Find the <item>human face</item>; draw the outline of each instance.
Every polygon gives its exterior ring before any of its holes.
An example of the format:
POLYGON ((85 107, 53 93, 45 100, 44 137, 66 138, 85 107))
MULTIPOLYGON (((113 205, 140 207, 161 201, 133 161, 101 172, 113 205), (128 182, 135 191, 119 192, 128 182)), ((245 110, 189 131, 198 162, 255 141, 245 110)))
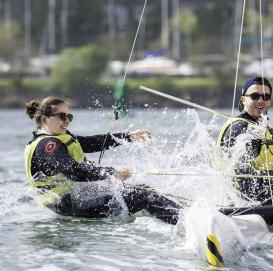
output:
MULTIPOLYGON (((245 111, 252 117, 255 119, 257 119, 266 114, 270 105, 271 105, 271 100, 263 100, 261 96, 258 100, 252 100, 251 97, 247 96, 242 96, 242 100, 244 107, 245 111)), ((245 95, 249 95, 253 93, 257 93, 262 95, 265 94, 270 94, 270 90, 268 86, 254 84, 249 87, 246 92, 245 95)))
MULTIPOLYGON (((51 134, 58 135, 65 134, 70 122, 69 121, 67 117, 65 120, 63 120, 57 115, 53 115, 55 116, 43 116, 42 127, 44 130, 51 134)), ((54 114, 60 113, 62 112, 67 114, 69 113, 69 109, 67 105, 63 103, 56 106, 54 106, 53 113, 54 114)))

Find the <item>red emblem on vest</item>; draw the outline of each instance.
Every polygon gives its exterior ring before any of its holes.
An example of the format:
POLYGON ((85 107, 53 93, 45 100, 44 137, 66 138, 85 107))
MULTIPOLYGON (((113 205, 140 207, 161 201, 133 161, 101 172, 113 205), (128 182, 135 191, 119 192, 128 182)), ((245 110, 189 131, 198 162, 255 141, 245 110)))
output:
POLYGON ((45 147, 45 152, 48 154, 52 154, 58 147, 59 145, 55 142, 51 141, 47 143, 45 147))

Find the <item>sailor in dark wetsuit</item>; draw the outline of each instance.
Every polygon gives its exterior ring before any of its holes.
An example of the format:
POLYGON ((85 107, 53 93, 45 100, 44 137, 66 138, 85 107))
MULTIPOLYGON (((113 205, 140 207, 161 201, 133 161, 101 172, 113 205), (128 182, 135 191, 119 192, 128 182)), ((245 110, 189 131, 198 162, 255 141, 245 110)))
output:
POLYGON ((59 214, 92 218, 104 218, 114 215, 120 214, 124 205, 130 215, 144 209, 156 217, 170 224, 176 224, 179 216, 179 210, 184 206, 161 195, 149 188, 122 184, 118 186, 118 197, 116 194, 110 180, 110 176, 115 176, 116 179, 125 180, 131 176, 131 171, 125 168, 117 169, 110 167, 104 167, 96 166, 93 162, 87 161, 84 153, 89 153, 96 152, 113 147, 119 146, 122 140, 133 142, 150 137, 150 133, 146 131, 139 131, 131 133, 118 133, 111 135, 81 136, 75 136, 68 131, 67 128, 73 117, 69 110, 67 103, 63 100, 55 97, 48 97, 40 101, 31 101, 26 105, 27 113, 31 118, 35 117, 37 125, 37 130, 34 134, 33 140, 26 145, 25 156, 25 160, 27 176, 29 181, 36 189, 45 206, 59 214), (84 189, 80 189, 79 193, 75 193, 77 184, 84 184, 84 189))
MULTIPOLYGON (((272 200, 273 180, 266 178, 258 178, 259 176, 266 175, 273 175, 273 152, 272 129, 266 125, 263 130, 260 137, 254 137, 245 142, 245 152, 240 155, 235 165, 235 171, 236 175, 252 175, 252 177, 248 178, 247 177, 235 178, 236 186, 240 192, 248 198, 262 203, 265 205, 272 205, 272 200), (256 179, 253 175, 258 177, 256 179)), ((232 118, 227 121, 222 128, 219 134, 217 142, 218 147, 224 152, 228 152, 237 142, 240 135, 248 133, 252 129, 254 132, 260 126, 260 122, 263 116, 267 116, 267 112, 271 102, 272 87, 270 83, 266 78, 259 77, 255 77, 247 80, 243 86, 242 91, 242 96, 239 103, 239 107, 240 111, 245 110, 245 112, 237 117, 232 118)))

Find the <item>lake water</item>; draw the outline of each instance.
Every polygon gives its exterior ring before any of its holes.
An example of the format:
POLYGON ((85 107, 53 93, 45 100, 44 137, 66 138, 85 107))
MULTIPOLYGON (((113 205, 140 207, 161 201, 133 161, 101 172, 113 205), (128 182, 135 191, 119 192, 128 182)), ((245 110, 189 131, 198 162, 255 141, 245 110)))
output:
MULTIPOLYGON (((130 167, 135 173, 128 182, 135 184, 146 184, 156 188, 159 192, 178 197, 190 198, 192 207, 187 208, 176 226, 168 225, 143 212, 129 218, 125 215, 114 220, 94 220, 59 216, 44 208, 35 197, 33 191, 26 183, 23 152, 25 145, 31 138, 31 133, 34 128, 34 122, 27 118, 23 110, 0 110, 0 121, 1 125, 0 144, 1 161, 0 168, 0 270, 16 271, 21 270, 53 271, 70 270, 204 270, 208 268, 204 254, 204 238, 209 220, 212 215, 219 216, 219 227, 220 241, 226 266, 223 270, 273 270, 273 242, 271 234, 266 235, 263 239, 251 244, 238 233, 230 219, 217 213, 216 204, 227 204, 232 201, 240 204, 240 200, 231 185, 231 180, 215 174, 212 168, 211 163, 217 131, 224 120, 215 118, 208 114, 191 110, 146 110, 132 111, 132 116, 115 121, 111 120, 111 111, 83 110, 74 112, 75 118, 69 129, 76 134, 89 135, 127 130, 148 129, 154 134, 151 140, 134 144, 127 144, 106 152, 102 160, 102 165, 130 167), (178 172, 181 176, 163 175, 163 173, 178 172)), ((98 161, 99 153, 88 155, 91 160, 98 161)))

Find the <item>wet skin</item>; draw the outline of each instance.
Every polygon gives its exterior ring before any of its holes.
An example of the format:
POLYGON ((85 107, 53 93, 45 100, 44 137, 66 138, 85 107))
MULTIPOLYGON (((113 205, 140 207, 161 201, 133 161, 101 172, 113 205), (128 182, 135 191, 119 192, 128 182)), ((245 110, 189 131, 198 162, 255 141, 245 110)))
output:
MULTIPOLYGON (((265 101, 260 96, 259 100, 252 100, 251 97, 246 96, 242 96, 242 101, 246 112, 255 119, 261 118, 264 114, 265 116, 271 104, 271 100, 265 101)), ((248 95, 253 93, 266 94, 270 94, 270 90, 269 87, 262 85, 251 85, 245 94, 248 95)))
MULTIPOLYGON (((46 131, 51 134, 58 135, 65 134, 70 122, 69 121, 67 117, 65 121, 61 120, 59 116, 43 116, 42 119, 42 128, 46 131)), ((54 113, 58 113, 62 112, 67 114, 68 112, 69 114, 69 109, 67 105, 65 104, 60 104, 56 106, 54 106, 54 113)))

